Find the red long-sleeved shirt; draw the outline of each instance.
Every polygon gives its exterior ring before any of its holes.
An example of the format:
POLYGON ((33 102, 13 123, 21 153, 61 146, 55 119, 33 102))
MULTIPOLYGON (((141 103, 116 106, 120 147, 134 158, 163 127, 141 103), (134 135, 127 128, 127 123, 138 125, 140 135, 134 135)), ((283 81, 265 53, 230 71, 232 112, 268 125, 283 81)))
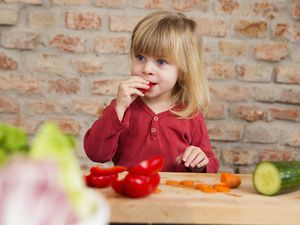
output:
POLYGON ((178 164, 176 160, 178 156, 183 154, 186 148, 191 145, 200 147, 204 151, 210 161, 206 166, 206 172, 211 173, 217 172, 219 167, 219 163, 212 150, 205 122, 202 114, 200 113, 195 117, 191 119, 179 119, 169 111, 156 114, 138 97, 129 107, 125 113, 121 123, 118 117, 115 108, 115 100, 104 110, 103 114, 92 126, 86 133, 84 139, 84 147, 87 155, 92 161, 101 162, 112 161, 117 165, 122 165, 129 168, 143 160, 156 155, 161 155, 165 161, 162 171, 175 172, 185 172, 191 171, 182 164, 178 164))

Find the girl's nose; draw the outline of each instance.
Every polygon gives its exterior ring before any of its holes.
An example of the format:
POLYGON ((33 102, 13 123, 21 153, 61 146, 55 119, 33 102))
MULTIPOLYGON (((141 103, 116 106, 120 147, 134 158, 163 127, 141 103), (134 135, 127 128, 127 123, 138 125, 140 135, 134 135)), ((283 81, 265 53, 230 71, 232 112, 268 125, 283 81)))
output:
POLYGON ((143 69, 143 72, 148 75, 152 75, 153 73, 153 68, 154 70, 153 65, 153 63, 148 61, 149 62, 145 62, 143 69))

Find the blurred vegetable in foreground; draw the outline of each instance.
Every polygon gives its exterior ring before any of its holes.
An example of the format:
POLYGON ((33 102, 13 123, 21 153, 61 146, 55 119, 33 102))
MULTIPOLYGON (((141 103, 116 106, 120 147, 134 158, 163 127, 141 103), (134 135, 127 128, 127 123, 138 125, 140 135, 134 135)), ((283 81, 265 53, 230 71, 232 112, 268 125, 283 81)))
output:
POLYGON ((27 135, 24 131, 19 128, 15 127, 11 125, 0 123, 0 167, 8 160, 10 155, 15 154, 24 153, 28 152, 29 148, 29 144, 27 135))
POLYGON ((36 134, 33 138, 31 146, 28 143, 27 134, 18 128, 1 124, 0 142, 5 148, 5 160, 5 164, 1 167, 0 174, 0 224, 10 225, 29 224, 34 224, 38 225, 45 224, 72 224, 90 216, 95 210, 96 204, 82 178, 82 173, 76 157, 74 153, 76 142, 73 137, 63 134, 57 125, 50 122, 46 122, 41 126, 36 134), (21 156, 16 153, 28 151, 21 156))

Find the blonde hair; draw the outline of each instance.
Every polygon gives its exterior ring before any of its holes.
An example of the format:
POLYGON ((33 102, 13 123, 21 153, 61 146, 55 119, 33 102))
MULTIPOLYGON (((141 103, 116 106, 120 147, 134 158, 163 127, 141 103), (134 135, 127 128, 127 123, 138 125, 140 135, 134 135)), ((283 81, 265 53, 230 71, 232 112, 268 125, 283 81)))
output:
POLYGON ((176 64, 179 70, 179 76, 172 93, 172 103, 176 105, 180 104, 184 107, 171 111, 176 115, 182 118, 189 118, 194 116, 201 111, 205 113, 208 107, 210 101, 208 83, 207 79, 203 72, 202 49, 201 38, 197 31, 197 24, 194 20, 187 18, 183 13, 164 11, 159 11, 150 14, 141 20, 135 27, 132 35, 131 44, 131 55, 142 54, 149 55, 155 57, 160 57, 171 61, 171 62, 176 64))

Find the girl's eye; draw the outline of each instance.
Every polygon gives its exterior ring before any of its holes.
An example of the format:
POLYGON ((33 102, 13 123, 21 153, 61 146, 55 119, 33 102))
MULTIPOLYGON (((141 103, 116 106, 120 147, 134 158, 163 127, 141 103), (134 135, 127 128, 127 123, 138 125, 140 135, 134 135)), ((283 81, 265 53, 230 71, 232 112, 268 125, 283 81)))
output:
POLYGON ((157 62, 157 64, 162 65, 167 64, 167 61, 163 59, 158 59, 157 62))
POLYGON ((137 55, 136 58, 138 61, 143 61, 144 60, 144 56, 140 55, 137 55))

